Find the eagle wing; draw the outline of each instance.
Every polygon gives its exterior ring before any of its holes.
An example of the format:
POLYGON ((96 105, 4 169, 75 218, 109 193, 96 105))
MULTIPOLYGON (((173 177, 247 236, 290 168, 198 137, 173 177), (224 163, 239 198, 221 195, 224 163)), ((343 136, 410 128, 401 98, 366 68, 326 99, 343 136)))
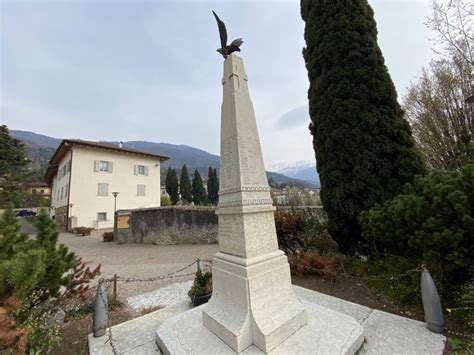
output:
POLYGON ((227 32, 226 27, 223 21, 221 21, 217 15, 213 10, 212 12, 217 22, 220 36, 221 44, 221 48, 226 48, 227 44, 227 32))
POLYGON ((240 48, 239 48, 242 44, 243 43, 243 39, 242 38, 238 38, 234 40, 233 40, 229 46, 229 54, 233 52, 238 51, 240 52, 240 48))

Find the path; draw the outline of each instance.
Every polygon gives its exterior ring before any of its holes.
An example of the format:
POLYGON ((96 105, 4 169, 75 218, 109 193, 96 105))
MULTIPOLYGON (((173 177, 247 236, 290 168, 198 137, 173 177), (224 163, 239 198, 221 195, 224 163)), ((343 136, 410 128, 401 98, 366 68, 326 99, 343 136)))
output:
POLYGON ((32 224, 26 219, 21 217, 17 217, 18 221, 19 219, 20 227, 20 231, 21 233, 25 233, 31 235, 36 235, 36 230, 32 224))
MULTIPOLYGON (((170 273, 191 263, 198 258, 209 259, 219 251, 218 244, 206 245, 185 245, 163 246, 148 244, 117 244, 113 242, 104 243, 98 232, 93 232, 91 236, 77 236, 67 233, 61 233, 58 242, 64 244, 77 255, 81 256, 88 266, 93 267, 100 263, 102 267, 102 273, 101 277, 110 278, 116 274, 121 277, 134 278, 147 278, 170 273)), ((118 296, 123 300, 128 297, 151 291, 167 284, 192 278, 192 276, 181 278, 151 282, 136 282, 126 283, 118 282, 118 296)), ((194 265, 183 273, 195 272, 196 268, 194 265)))

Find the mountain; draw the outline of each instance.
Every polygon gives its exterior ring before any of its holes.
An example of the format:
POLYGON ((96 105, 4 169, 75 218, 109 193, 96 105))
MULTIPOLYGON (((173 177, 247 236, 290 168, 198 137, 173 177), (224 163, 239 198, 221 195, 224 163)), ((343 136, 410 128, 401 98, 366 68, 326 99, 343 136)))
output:
MULTIPOLYGON (((203 150, 185 145, 177 145, 166 143, 159 143, 143 141, 130 141, 122 143, 124 146, 162 155, 170 157, 170 159, 162 164, 162 175, 166 174, 166 170, 170 167, 180 170, 184 163, 192 173, 196 168, 202 176, 207 177, 208 169, 210 166, 219 170, 219 156, 211 154, 203 150)), ((52 155, 61 142, 61 139, 51 137, 26 131, 16 130, 10 130, 10 134, 14 137, 23 141, 25 145, 28 156, 32 162, 32 169, 37 170, 44 171, 52 155)), ((316 187, 314 183, 297 178, 288 177, 281 173, 267 172, 267 178, 272 178, 275 183, 279 184, 294 185, 303 188, 307 187, 312 188, 316 187)), ((107 142, 117 144, 119 142, 107 142)))
POLYGON ((273 165, 273 170, 275 170, 279 173, 289 177, 306 181, 313 183, 319 187, 320 183, 319 177, 317 171, 315 162, 300 162, 298 163, 282 163, 277 165, 273 165))

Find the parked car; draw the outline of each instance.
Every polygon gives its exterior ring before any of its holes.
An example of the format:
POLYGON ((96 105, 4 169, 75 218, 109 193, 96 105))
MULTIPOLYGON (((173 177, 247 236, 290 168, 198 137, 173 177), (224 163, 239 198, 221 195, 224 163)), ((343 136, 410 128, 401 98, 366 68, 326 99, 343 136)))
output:
POLYGON ((36 216, 36 212, 29 210, 23 209, 15 212, 15 216, 19 217, 23 217, 36 216))

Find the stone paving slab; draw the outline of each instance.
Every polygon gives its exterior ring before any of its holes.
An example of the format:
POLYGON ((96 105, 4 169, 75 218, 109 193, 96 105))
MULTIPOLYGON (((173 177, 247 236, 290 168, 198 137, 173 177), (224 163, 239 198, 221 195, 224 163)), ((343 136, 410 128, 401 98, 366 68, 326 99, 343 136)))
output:
MULTIPOLYGON (((300 329, 268 353, 270 355, 277 355, 332 354, 354 354, 361 346, 364 341, 364 330, 354 318, 311 302, 302 301, 308 320, 308 324, 300 329)), ((206 304, 183 313, 164 322, 157 330, 157 339, 160 348, 165 354, 182 355, 193 355, 208 354, 231 355, 236 353, 203 325, 203 310, 206 304)), ((261 355, 265 353, 255 346, 250 346, 240 354, 245 355, 261 355)))
MULTIPOLYGON (((296 296, 304 302, 310 302, 342 313, 353 317, 365 329, 365 342, 359 352, 361 354, 382 354, 386 355, 393 354, 443 354, 446 339, 443 335, 434 333, 428 330, 425 323, 380 311, 297 286, 293 286, 296 296)), ((155 354, 159 352, 155 342, 155 332, 164 320, 182 313, 190 308, 189 302, 186 301, 112 327, 112 332, 115 346, 119 354, 155 354)), ((94 355, 106 355, 113 354, 107 335, 96 339, 90 333, 89 338, 89 354, 94 355)))
POLYGON ((397 353, 410 354, 442 354, 445 346, 446 339, 443 335, 434 333, 428 330, 425 323, 385 312, 377 310, 373 310, 369 317, 361 324, 366 332, 366 341, 358 354, 393 354, 397 353))

